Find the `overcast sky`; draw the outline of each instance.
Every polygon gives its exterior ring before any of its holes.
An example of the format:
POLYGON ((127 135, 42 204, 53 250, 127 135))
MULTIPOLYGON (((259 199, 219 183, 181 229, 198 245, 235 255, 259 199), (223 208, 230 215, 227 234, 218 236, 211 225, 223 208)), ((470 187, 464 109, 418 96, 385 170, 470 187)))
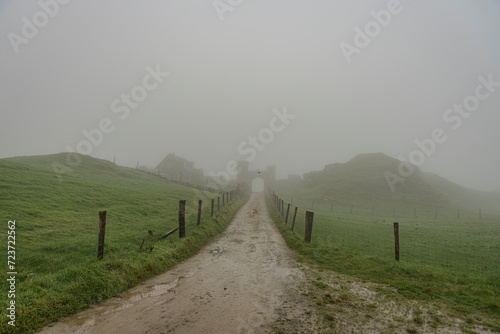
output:
POLYGON ((191 159, 207 173, 222 171, 231 160, 250 160, 251 168, 264 168, 269 164, 276 164, 279 177, 322 169, 325 164, 346 161, 360 153, 382 152, 393 157, 420 159, 421 169, 439 174, 463 185, 479 189, 500 191, 500 82, 500 3, 495 0, 344 1, 250 0, 161 1, 43 0, 0 0, 0 157, 59 153, 71 148, 127 166, 144 165, 155 166, 169 152, 191 159), (426 142, 423 159, 415 140, 426 142), (429 143, 434 131, 439 142, 429 143), (84 130, 93 138, 94 144, 83 134, 84 130))

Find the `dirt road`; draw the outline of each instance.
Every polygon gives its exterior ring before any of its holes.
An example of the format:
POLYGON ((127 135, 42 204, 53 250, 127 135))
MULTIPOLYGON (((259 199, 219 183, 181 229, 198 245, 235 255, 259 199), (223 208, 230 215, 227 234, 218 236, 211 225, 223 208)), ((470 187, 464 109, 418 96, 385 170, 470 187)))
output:
POLYGON ((43 329, 40 334, 109 334, 113 333, 130 334, 187 333, 191 334, 276 333, 458 333, 492 333, 491 328, 483 324, 496 321, 477 314, 465 319, 459 317, 445 305, 440 303, 409 300, 399 295, 395 289, 332 272, 297 263, 268 215, 263 194, 253 194, 251 198, 240 210, 225 232, 214 242, 203 249, 195 256, 164 273, 102 304, 43 329))
POLYGON ((41 333, 46 334, 59 333, 124 333, 254 333, 267 332, 271 324, 278 318, 292 286, 303 279, 303 273, 297 267, 281 236, 268 216, 263 194, 253 194, 251 198, 240 210, 225 232, 214 242, 203 249, 200 253, 169 271, 146 282, 98 306, 80 313, 70 318, 44 329, 41 333))

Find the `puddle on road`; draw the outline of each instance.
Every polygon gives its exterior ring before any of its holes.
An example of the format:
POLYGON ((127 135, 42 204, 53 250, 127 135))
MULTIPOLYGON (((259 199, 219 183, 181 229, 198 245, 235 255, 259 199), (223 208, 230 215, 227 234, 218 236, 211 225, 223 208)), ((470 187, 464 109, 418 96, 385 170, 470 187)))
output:
POLYGON ((64 322, 68 325, 71 326, 79 327, 90 326, 94 324, 95 323, 95 319, 90 317, 74 317, 76 318, 71 318, 64 322))
POLYGON ((63 323, 71 327, 85 327, 94 325, 96 321, 96 318, 105 314, 118 311, 132 307, 134 303, 146 298, 160 296, 166 294, 177 287, 180 278, 176 278, 172 283, 153 285, 149 285, 142 288, 143 291, 126 292, 99 305, 75 315, 65 320, 63 323))

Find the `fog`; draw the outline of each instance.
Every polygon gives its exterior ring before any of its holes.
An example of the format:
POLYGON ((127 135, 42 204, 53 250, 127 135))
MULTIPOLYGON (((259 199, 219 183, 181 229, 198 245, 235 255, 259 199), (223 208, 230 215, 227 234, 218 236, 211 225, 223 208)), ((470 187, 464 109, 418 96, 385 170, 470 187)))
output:
POLYGON ((251 170, 276 164, 278 177, 322 169, 325 164, 347 161, 360 153, 382 152, 390 156, 418 161, 422 170, 436 173, 460 184, 477 189, 500 191, 500 130, 500 5, 496 0, 472 1, 459 0, 383 1, 252 1, 238 0, 194 1, 135 1, 1 0, 0 5, 0 157, 50 154, 73 150, 133 167, 140 165, 155 166, 170 152, 193 161, 207 173, 224 170, 228 161, 249 160, 251 170))

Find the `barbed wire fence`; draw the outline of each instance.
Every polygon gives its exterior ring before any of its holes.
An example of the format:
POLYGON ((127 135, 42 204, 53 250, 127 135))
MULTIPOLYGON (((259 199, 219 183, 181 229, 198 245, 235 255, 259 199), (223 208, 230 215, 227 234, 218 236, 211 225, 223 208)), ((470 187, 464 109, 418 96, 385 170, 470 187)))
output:
POLYGON ((312 202, 308 203, 292 198, 288 201, 283 200, 270 189, 269 193, 276 208, 288 225, 301 239, 306 237, 306 224, 304 220, 307 211, 315 213, 312 231, 312 241, 330 247, 340 247, 368 257, 376 257, 389 261, 395 261, 395 244, 394 223, 398 222, 399 261, 403 263, 416 263, 432 266, 458 273, 470 273, 500 275, 500 244, 492 242, 492 238, 499 233, 500 225, 479 210, 476 217, 472 211, 462 212, 447 208, 420 209, 407 207, 401 208, 385 209, 352 205, 334 206, 330 203, 312 202), (297 210, 295 223, 291 220, 297 210))
MULTIPOLYGON (((27 277, 59 271, 71 265, 79 265, 98 261, 99 235, 99 211, 95 211, 95 221, 81 222, 82 217, 77 217, 78 223, 71 226, 59 224, 56 217, 50 224, 54 226, 41 228, 37 227, 22 231, 18 238, 23 247, 18 249, 17 258, 18 267, 22 268, 19 272, 20 277, 27 277)), ((154 250, 150 247, 168 232, 179 227, 179 210, 170 209, 166 209, 164 213, 151 215, 146 213, 140 216, 123 218, 117 211, 107 211, 107 220, 105 224, 104 249, 104 258, 114 259, 124 258, 132 253, 154 250)), ((189 236, 190 232, 209 219, 216 219, 223 214, 225 207, 232 201, 239 197, 240 192, 236 190, 230 191, 215 194, 211 201, 193 200, 188 202, 184 209, 184 227, 185 235, 189 236)), ((173 235, 169 237, 174 245, 173 239, 180 240, 173 235)))

